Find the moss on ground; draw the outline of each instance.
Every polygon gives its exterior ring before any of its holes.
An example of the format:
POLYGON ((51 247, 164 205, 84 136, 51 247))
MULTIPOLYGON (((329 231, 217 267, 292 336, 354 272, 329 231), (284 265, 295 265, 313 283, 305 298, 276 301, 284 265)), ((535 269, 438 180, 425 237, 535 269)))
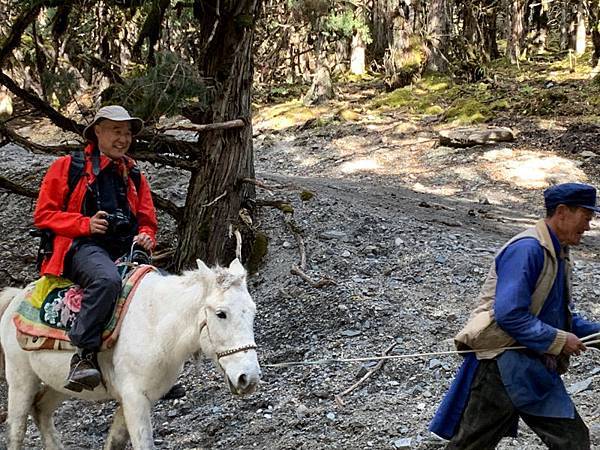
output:
POLYGON ((316 107, 306 107, 298 100, 289 101, 260 109, 255 118, 261 121, 268 121, 271 128, 278 129, 306 124, 313 128, 348 122, 361 122, 366 117, 384 116, 390 112, 401 113, 413 124, 428 116, 438 116, 440 121, 460 125, 485 122, 500 116, 534 116, 538 117, 577 116, 579 121, 585 121, 587 117, 596 117, 600 102, 600 79, 591 80, 592 69, 589 63, 591 50, 579 57, 556 50, 534 55, 516 65, 510 64, 504 57, 491 63, 485 79, 477 83, 462 83, 449 76, 437 74, 426 74, 412 84, 389 92, 382 92, 382 79, 371 74, 366 77, 346 77, 337 79, 339 88, 354 92, 369 89, 375 93, 370 99, 354 105, 341 95, 338 101, 316 107))
POLYGON ((258 231, 255 235, 255 239, 253 243, 252 248, 247 262, 248 272, 251 274, 257 273, 264 258, 268 252, 268 248, 269 238, 265 233, 258 231))

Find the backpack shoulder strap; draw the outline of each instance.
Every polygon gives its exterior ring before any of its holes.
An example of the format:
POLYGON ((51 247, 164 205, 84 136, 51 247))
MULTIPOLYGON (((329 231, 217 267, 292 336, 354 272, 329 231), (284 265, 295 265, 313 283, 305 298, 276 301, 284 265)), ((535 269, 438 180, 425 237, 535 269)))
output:
POLYGON ((81 177, 83 176, 85 168, 85 153, 81 150, 76 150, 71 153, 71 159, 69 167, 67 184, 68 188, 67 195, 64 203, 63 210, 66 210, 70 199, 70 197, 81 177))
POLYGON ((69 168, 68 179, 68 195, 70 196, 74 190, 79 180, 82 176, 84 171, 85 165, 85 156, 84 151, 78 150, 71 153, 71 160, 69 168))
POLYGON ((135 186, 137 191, 139 192, 139 190, 141 182, 141 172, 138 166, 136 165, 130 169, 129 174, 129 175, 134 183, 135 186))

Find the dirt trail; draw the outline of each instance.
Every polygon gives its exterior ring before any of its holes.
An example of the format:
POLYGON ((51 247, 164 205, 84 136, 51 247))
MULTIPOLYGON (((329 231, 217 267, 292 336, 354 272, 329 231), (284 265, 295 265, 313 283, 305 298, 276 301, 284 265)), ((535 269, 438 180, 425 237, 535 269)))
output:
MULTIPOLYGON (((288 271, 299 259, 299 252, 279 210, 264 207, 256 221, 270 239, 265 264, 248 284, 259 309, 255 328, 265 375, 259 392, 247 399, 232 398, 210 363, 187 364, 181 379, 189 394, 182 400, 158 403, 153 416, 157 449, 352 449, 437 448, 425 430, 461 359, 456 356, 439 356, 389 362, 362 387, 346 397, 344 408, 336 404, 334 396, 353 384, 370 364, 341 364, 271 368, 266 364, 287 361, 378 355, 394 341, 396 354, 449 349, 447 341, 464 323, 496 249, 509 237, 542 215, 542 190, 548 183, 564 181, 598 182, 594 162, 566 152, 561 138, 568 132, 569 120, 556 119, 552 125, 530 119, 510 124, 519 133, 515 143, 460 149, 436 147, 436 128, 392 113, 379 117, 360 117, 354 122, 334 121, 322 127, 298 127, 276 132, 270 123, 256 123, 255 144, 257 176, 267 184, 285 186, 271 191, 258 189, 260 199, 286 199, 294 206, 294 219, 303 232, 307 256, 307 274, 314 279, 330 276, 337 284, 315 289, 288 271), (312 191, 315 197, 305 202, 299 197, 302 190, 312 191)), ((0 221, 3 230, 1 282, 18 285, 32 278, 33 252, 27 234, 32 202, 4 192, 0 221)), ((66 402, 57 413, 57 427, 68 449, 96 449, 106 436, 115 403, 101 405, 66 402)), ((576 254, 575 293, 581 311, 600 319, 599 225, 595 225, 576 254)), ((589 381, 590 386, 573 397, 591 428, 595 447, 600 446, 600 412, 596 398, 599 356, 591 353, 577 359, 566 379, 567 386, 589 381)), ((0 169, 22 178, 33 165, 41 170, 50 160, 7 147, 0 149, 0 169)), ((164 196, 180 201, 182 182, 148 168, 164 196)), ((518 439, 505 439, 499 449, 544 449, 534 434, 522 427, 518 439)), ((39 436, 31 423, 27 435, 27 448, 40 448, 39 436)), ((594 131, 576 135, 589 143, 599 140, 594 131)))

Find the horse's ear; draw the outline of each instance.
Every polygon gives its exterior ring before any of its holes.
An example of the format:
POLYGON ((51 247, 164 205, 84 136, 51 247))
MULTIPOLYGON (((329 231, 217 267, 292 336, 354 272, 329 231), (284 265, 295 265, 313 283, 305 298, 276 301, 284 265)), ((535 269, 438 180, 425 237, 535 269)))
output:
POLYGON ((238 258, 235 258, 230 264, 229 269, 232 274, 232 275, 239 276, 244 276, 246 275, 246 271, 242 264, 241 263, 238 258))
POLYGON ((202 260, 198 259, 196 261, 198 266, 199 272, 200 274, 205 275, 211 274, 213 273, 212 271, 202 260))

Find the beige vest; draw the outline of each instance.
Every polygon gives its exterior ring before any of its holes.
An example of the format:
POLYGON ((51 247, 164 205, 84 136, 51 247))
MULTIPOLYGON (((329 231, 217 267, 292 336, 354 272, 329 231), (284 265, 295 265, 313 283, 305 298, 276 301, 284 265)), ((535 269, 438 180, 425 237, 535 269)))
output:
MULTIPOLYGON (((497 277, 494 260, 479 296, 478 307, 474 310, 465 326, 455 337, 455 343, 458 350, 478 350, 476 354, 478 359, 492 359, 504 351, 497 348, 512 346, 517 342, 500 328, 494 319, 494 308, 497 277)), ((550 292, 556 278, 558 269, 558 263, 551 237, 545 221, 541 219, 532 227, 515 236, 503 246, 498 254, 512 243, 525 237, 533 237, 539 241, 544 250, 544 264, 533 293, 530 310, 533 315, 537 316, 541 310, 550 292)), ((569 256, 568 248, 564 248, 562 256, 565 260, 565 286, 567 299, 570 303, 571 295, 571 275, 572 267, 569 256)), ((558 330, 556 338, 546 352, 555 355, 560 353, 566 341, 566 331, 558 330)))

